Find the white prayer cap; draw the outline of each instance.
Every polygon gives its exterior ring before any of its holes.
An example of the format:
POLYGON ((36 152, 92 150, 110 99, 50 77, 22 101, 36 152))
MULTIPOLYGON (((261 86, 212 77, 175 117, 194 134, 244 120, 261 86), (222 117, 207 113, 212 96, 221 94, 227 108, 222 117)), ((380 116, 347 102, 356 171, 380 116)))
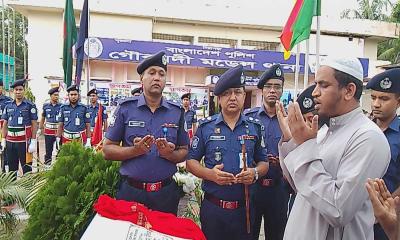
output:
POLYGON ((360 62, 357 58, 353 57, 341 57, 343 58, 335 57, 326 57, 328 58, 322 60, 321 66, 327 66, 337 70, 348 74, 354 77, 362 82, 363 80, 363 68, 360 62))

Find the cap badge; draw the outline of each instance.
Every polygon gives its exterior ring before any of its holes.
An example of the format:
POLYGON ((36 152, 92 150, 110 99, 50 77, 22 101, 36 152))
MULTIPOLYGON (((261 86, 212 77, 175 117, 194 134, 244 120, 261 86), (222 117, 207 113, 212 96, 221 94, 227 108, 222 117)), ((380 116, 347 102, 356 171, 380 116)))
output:
POLYGON ((165 55, 162 56, 162 61, 163 65, 167 65, 167 56, 165 55))
POLYGON ((385 78, 384 79, 380 81, 380 87, 385 90, 389 89, 390 87, 391 89, 392 84, 391 80, 387 77, 385 78))
POLYGON ((306 97, 303 101, 303 107, 307 109, 311 108, 313 101, 312 99, 306 97))
POLYGON ((282 70, 281 72, 280 68, 277 68, 275 71, 276 76, 281 77, 282 75, 282 70))

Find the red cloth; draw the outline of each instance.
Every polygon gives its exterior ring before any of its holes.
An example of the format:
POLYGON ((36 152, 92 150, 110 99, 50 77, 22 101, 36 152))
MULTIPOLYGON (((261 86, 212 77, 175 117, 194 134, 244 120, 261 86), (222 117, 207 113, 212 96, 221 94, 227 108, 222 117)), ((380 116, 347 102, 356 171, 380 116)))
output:
POLYGON ((188 239, 199 240, 206 240, 205 236, 197 225, 193 221, 189 219, 176 217, 175 215, 169 213, 165 213, 157 211, 152 211, 142 204, 135 202, 130 202, 123 200, 116 200, 106 195, 101 195, 98 200, 94 205, 94 209, 102 216, 111 219, 128 221, 155 231, 172 236, 188 239))
POLYGON ((92 135, 91 142, 92 146, 94 146, 98 144, 102 141, 103 137, 103 108, 102 104, 99 104, 99 107, 95 123, 95 126, 92 135))

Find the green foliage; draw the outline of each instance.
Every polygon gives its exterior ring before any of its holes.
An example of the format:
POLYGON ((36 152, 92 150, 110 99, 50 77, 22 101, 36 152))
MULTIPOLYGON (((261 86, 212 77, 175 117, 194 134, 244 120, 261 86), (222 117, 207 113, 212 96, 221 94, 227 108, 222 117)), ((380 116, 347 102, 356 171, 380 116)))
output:
POLYGON ((18 223, 18 220, 14 214, 10 211, 9 207, 16 204, 20 207, 25 208, 31 203, 34 197, 39 190, 45 183, 45 179, 43 173, 29 173, 18 179, 15 178, 15 172, 10 172, 8 173, 0 173, 0 237, 4 235, 12 236, 14 234, 15 228, 18 223))
POLYGON ((43 240, 48 239, 78 239, 93 213, 93 204, 101 194, 115 195, 116 190, 119 177, 118 171, 119 167, 119 163, 110 161, 106 161, 100 153, 95 154, 93 150, 85 149, 78 143, 72 143, 63 145, 52 170, 47 173, 47 178, 48 184, 40 191, 31 205, 28 209, 30 216, 29 222, 24 234, 23 239, 32 240, 39 239, 43 240))
POLYGON ((389 0, 357 0, 358 4, 359 5, 357 10, 349 9, 344 10, 342 14, 341 15, 342 18, 350 18, 365 19, 383 21, 388 21, 390 17, 386 15, 385 12, 390 11, 393 6, 392 2, 389 0))
POLYGON ((30 87, 28 85, 25 89, 25 97, 30 101, 34 103, 35 103, 35 97, 32 92, 30 87))
MULTIPOLYGON (((386 41, 379 43, 378 48, 378 59, 381 60, 385 60, 390 61, 393 63, 399 63, 400 61, 399 57, 400 49, 400 38, 395 38, 397 39, 390 39, 386 41)), ((392 11, 390 20, 396 23, 400 23, 400 2, 398 1, 394 6, 392 11)))

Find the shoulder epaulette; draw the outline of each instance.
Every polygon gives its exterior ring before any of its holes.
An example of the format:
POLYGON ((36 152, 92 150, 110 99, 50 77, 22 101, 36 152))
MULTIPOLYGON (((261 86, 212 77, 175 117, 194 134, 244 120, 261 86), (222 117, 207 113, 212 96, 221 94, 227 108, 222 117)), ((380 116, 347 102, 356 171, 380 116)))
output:
POLYGON ((167 100, 167 104, 168 103, 176 107, 181 108, 182 108, 181 104, 178 102, 173 101, 171 100, 167 100))
POLYGON ((257 107, 253 108, 245 109, 243 112, 244 115, 249 115, 247 114, 255 113, 259 111, 260 107, 257 107))
POLYGON ((216 119, 217 119, 217 113, 216 115, 210 116, 206 118, 203 118, 198 120, 199 126, 200 126, 213 121, 216 119))
POLYGON ((262 129, 260 130, 264 130, 264 126, 260 120, 256 118, 248 116, 246 116, 246 120, 249 122, 255 123, 257 125, 262 129))
POLYGON ((137 101, 139 98, 139 96, 135 96, 131 97, 128 97, 117 102, 119 103, 116 105, 122 105, 128 102, 135 101, 137 101))

